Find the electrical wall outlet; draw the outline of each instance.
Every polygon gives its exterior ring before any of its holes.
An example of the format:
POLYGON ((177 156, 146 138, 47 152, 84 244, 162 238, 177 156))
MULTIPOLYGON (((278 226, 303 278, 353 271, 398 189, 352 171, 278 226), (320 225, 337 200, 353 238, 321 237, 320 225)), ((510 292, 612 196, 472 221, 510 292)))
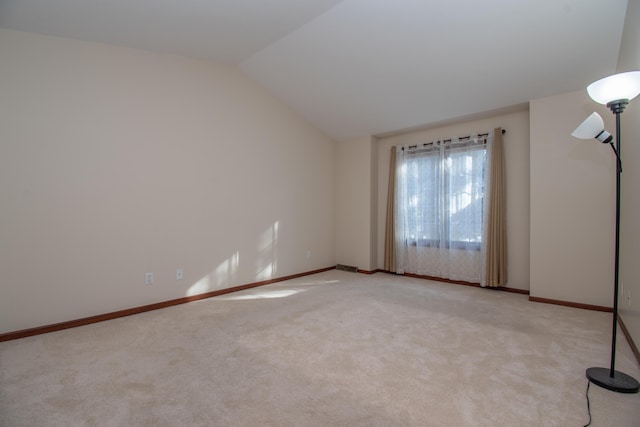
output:
POLYGON ((183 270, 182 268, 178 268, 176 271, 176 280, 182 280, 183 278, 183 270))
POLYGON ((145 275, 145 284, 148 285, 149 285, 153 283, 153 273, 151 272, 147 272, 145 275))

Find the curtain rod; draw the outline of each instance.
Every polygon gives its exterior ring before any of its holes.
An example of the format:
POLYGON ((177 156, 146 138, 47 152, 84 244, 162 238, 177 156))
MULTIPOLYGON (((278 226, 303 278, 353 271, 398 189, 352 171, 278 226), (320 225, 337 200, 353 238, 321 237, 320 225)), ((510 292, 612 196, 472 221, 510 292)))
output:
MULTIPOLYGON (((459 140, 471 139, 470 138, 474 135, 470 135, 466 136, 457 138, 459 140)), ((487 136, 490 134, 488 133, 480 133, 475 136, 479 137, 487 136)), ((440 140, 434 142, 442 142, 445 143, 450 142, 453 140, 451 139, 445 139, 441 141, 440 140)), ((424 143, 420 145, 424 146, 433 145, 434 141, 429 143, 424 143)), ((413 149, 411 148, 416 148, 419 146, 417 145, 411 145, 406 148, 413 149)), ((504 134, 506 133, 506 129, 501 129, 501 133, 504 134)), ((402 150, 404 150, 404 147, 402 147, 402 150)))

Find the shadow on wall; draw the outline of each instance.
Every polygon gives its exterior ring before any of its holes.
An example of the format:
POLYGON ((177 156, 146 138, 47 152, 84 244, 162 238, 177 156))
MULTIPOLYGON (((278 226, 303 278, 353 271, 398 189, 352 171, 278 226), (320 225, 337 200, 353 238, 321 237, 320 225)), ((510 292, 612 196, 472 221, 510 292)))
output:
MULTIPOLYGON (((212 272, 204 276, 188 288, 185 294, 187 296, 193 296, 238 285, 238 281, 240 277, 241 257, 239 250, 232 254, 215 268, 212 272)), ((258 239, 256 247, 256 259, 254 272, 252 275, 253 280, 257 282, 268 280, 275 278, 278 270, 277 256, 279 225, 279 221, 276 221, 263 231, 258 239)))

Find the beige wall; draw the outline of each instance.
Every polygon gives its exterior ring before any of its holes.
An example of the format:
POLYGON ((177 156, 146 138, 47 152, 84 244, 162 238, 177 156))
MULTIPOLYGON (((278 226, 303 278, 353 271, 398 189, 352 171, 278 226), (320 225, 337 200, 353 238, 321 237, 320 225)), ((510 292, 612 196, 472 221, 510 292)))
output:
MULTIPOLYGON (((592 111, 599 111, 611 130, 614 123, 608 110, 593 103, 583 91, 531 101, 531 109, 383 138, 366 137, 335 144, 234 68, 180 57, 0 29, 0 272, 0 333, 108 312, 342 263, 370 270, 383 266, 389 147, 504 127, 508 175, 509 287, 530 290, 532 296, 611 306, 611 289, 601 283, 610 283, 613 272, 613 167, 608 146, 575 140, 568 134, 592 111), (154 271, 155 284, 144 286, 144 272, 154 271), (175 281, 177 267, 184 268, 185 280, 175 281)), ((623 189, 621 277, 625 292, 621 297, 621 313, 636 342, 640 342, 640 243, 640 200, 635 184, 640 178, 640 146, 633 143, 640 134, 640 101, 636 100, 623 115, 623 189)), ((618 71, 640 69, 640 1, 629 1, 618 71)))
POLYGON ((528 111, 522 110, 477 120, 470 120, 460 123, 424 130, 405 133, 380 139, 378 149, 379 160, 378 177, 378 236, 381 236, 378 243, 378 265, 383 266, 384 254, 384 242, 390 147, 394 145, 410 145, 440 139, 489 131, 497 127, 502 127, 507 130, 504 138, 507 175, 507 215, 509 287, 520 289, 529 289, 529 120, 528 111))
MULTIPOLYGON (((620 277, 624 292, 620 297, 619 304, 620 313, 624 322, 631 334, 636 345, 640 345, 640 193, 638 187, 640 180, 640 98, 636 98, 621 116, 622 124, 622 150, 624 169, 621 180, 622 203, 621 220, 621 252, 620 277)), ((640 0, 629 0, 618 66, 618 72, 640 70, 640 0)))
POLYGON ((377 200, 376 180, 377 152, 375 148, 375 140, 369 136, 348 141, 341 142, 337 145, 336 156, 336 258, 338 263, 357 267, 361 269, 371 271, 376 269, 376 262, 372 249, 376 244, 376 210, 371 208, 377 200))
POLYGON ((0 30, 0 272, 0 332, 13 331, 127 308, 334 265, 334 178, 335 144, 234 68, 202 61, 111 46, 10 31, 0 30), (154 272, 156 282, 148 287, 144 283, 145 272, 154 272), (175 269, 184 268, 184 280, 176 281, 175 269))
POLYGON ((610 147, 595 140, 581 140, 574 138, 569 134, 590 114, 595 110, 605 119, 606 127, 612 129, 612 114, 604 107, 600 106, 589 99, 586 90, 530 101, 531 191, 531 296, 611 307, 614 257, 615 205, 615 161, 610 147))

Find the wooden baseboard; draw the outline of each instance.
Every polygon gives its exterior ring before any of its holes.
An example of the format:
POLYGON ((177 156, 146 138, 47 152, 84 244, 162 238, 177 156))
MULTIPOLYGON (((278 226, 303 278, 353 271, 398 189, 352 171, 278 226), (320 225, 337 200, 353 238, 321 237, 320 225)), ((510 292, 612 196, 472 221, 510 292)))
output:
MULTIPOLYGON (((0 342, 18 339, 91 324, 168 307, 257 287, 319 273, 335 269, 335 266, 325 268, 272 279, 238 286, 209 292, 201 294, 132 308, 49 325, 0 334, 0 342)), ((534 297, 529 296, 529 301, 553 304, 577 308, 608 312, 613 312, 612 308, 571 302, 534 297)), ((622 330, 636 358, 640 365, 640 351, 633 340, 620 315, 618 319, 622 330)), ((420 275, 404 274, 405 276, 476 287, 481 287, 479 284, 420 275)), ((529 291, 514 288, 500 287, 487 289, 497 290, 529 295, 529 291)), ((358 270, 362 274, 374 274, 379 272, 391 274, 396 274, 387 270, 377 269, 372 271, 358 270)))
POLYGON ((218 290, 205 293, 132 308, 88 317, 64 322, 11 332, 0 334, 0 342, 18 339, 22 338, 91 324, 159 309, 230 293, 279 282, 319 273, 335 269, 335 266, 320 269, 267 280, 218 290))
POLYGON ((594 305, 573 302, 560 300, 551 299, 529 296, 529 301, 543 303, 565 306, 569 307, 576 308, 613 313, 613 308, 609 307, 594 305))
POLYGON ((464 281, 454 280, 443 278, 425 275, 421 275, 410 273, 404 273, 403 275, 407 277, 417 278, 422 279, 436 281, 445 283, 456 284, 465 286, 478 287, 482 286, 478 283, 468 282, 464 281))
POLYGON ((371 275, 375 274, 376 273, 380 271, 378 270, 371 270, 373 271, 368 270, 358 269, 357 272, 362 274, 371 275))
MULTIPOLYGON (((484 287, 477 283, 462 281, 448 279, 431 276, 424 275, 420 275, 409 273, 404 273, 400 275, 409 277, 448 283, 474 287, 485 289, 492 290, 521 294, 526 295, 530 295, 528 290, 514 288, 504 287, 484 287)), ((377 269, 376 272, 383 272, 389 274, 397 275, 399 274, 386 270, 377 269)))
POLYGON ((635 356, 638 363, 640 366, 640 351, 634 341, 623 320, 619 313, 618 316, 618 323, 630 346, 632 351, 635 356))

